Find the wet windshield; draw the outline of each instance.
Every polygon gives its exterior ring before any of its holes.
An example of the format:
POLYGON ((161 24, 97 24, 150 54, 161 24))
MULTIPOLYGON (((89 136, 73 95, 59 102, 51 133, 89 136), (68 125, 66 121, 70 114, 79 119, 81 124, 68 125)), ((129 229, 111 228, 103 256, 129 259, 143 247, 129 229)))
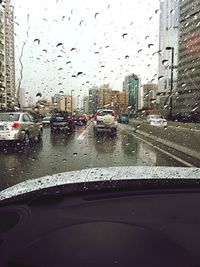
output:
POLYGON ((66 172, 96 168, 123 167, 139 167, 143 170, 147 167, 200 167, 200 108, 199 69, 200 65, 199 54, 200 49, 199 38, 200 21, 198 1, 158 0, 105 0, 101 1, 87 0, 66 1, 62 0, 2 0, 0 4, 0 121, 17 121, 19 117, 16 112, 22 112, 22 122, 13 123, 12 129, 5 128, 5 124, 1 123, 0 144, 0 191, 24 181, 66 172), (16 110, 11 115, 9 110, 16 110), (150 120, 155 119, 165 118, 162 120, 150 120))

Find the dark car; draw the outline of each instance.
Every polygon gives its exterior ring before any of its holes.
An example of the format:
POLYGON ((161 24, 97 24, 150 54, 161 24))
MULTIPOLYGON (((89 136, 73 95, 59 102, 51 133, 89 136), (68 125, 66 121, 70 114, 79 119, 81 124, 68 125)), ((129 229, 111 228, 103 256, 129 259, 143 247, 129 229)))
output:
POLYGON ((50 122, 51 132, 60 131, 64 132, 65 133, 71 133, 75 131, 75 124, 70 113, 66 112, 57 112, 53 114, 50 120, 50 122))
POLYGON ((85 126, 87 123, 87 118, 85 114, 76 114, 78 115, 74 115, 73 119, 75 123, 75 124, 80 125, 84 124, 85 126))
POLYGON ((118 121, 119 123, 123 123, 128 124, 129 122, 129 115, 127 114, 121 114, 119 117, 118 121))

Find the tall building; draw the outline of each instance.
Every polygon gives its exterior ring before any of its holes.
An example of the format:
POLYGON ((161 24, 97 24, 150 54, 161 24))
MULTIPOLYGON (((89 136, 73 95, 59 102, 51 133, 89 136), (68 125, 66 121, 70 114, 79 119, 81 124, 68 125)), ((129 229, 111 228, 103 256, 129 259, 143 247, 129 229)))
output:
POLYGON ((5 106, 6 104, 6 87, 5 80, 6 82, 5 61, 5 10, 3 6, 3 5, 0 4, 0 106, 5 106))
POLYGON ((100 88, 96 87, 92 87, 94 88, 89 89, 89 114, 91 114, 91 115, 96 113, 97 109, 98 95, 98 89, 100 88))
POLYGON ((10 0, 3 0, 0 5, 0 106, 9 106, 16 105, 15 96, 16 92, 15 83, 15 64, 14 41, 14 9, 11 5, 10 0))
POLYGON ((99 109, 107 108, 105 107, 110 104, 107 102, 106 101, 107 98, 106 97, 108 93, 112 91, 112 89, 111 89, 109 84, 104 84, 100 86, 98 92, 98 102, 97 104, 99 109))
POLYGON ((6 88, 7 102, 8 106, 11 98, 15 96, 16 91, 15 84, 15 60, 14 41, 14 8, 15 7, 11 6, 10 0, 5 0, 3 1, 5 8, 5 57, 6 77, 6 88))
POLYGON ((177 117, 187 117, 191 116, 195 118, 200 119, 200 62, 199 58, 200 54, 200 1, 198 0, 188 1, 190 0, 185 0, 180 3, 180 23, 179 46, 179 54, 178 77, 178 86, 176 94, 173 99, 173 103, 172 107, 173 115, 177 117))
POLYGON ((153 103, 155 103, 157 94, 158 87, 157 84, 148 83, 143 85, 144 97, 144 108, 149 109, 151 108, 153 103))
POLYGON ((71 113, 72 109, 72 100, 71 96, 66 95, 62 95, 59 97, 58 104, 58 109, 61 111, 66 111, 71 113))
POLYGON ((139 101, 139 91, 141 86, 140 85, 140 79, 137 75, 133 74, 126 76, 124 81, 123 84, 123 90, 128 93, 129 103, 129 112, 131 116, 133 116, 137 115, 139 109, 138 105, 139 101))
POLYGON ((178 53, 178 46, 179 24, 179 0, 164 0, 160 2, 160 13, 159 36, 159 47, 158 78, 158 101, 160 104, 161 111, 165 105, 169 98, 169 94, 171 87, 171 68, 172 50, 166 50, 167 47, 174 47, 174 59, 173 82, 173 87, 175 91, 177 84, 177 75, 178 53))
POLYGON ((83 112, 86 114, 90 113, 89 112, 89 96, 84 96, 83 101, 83 112))

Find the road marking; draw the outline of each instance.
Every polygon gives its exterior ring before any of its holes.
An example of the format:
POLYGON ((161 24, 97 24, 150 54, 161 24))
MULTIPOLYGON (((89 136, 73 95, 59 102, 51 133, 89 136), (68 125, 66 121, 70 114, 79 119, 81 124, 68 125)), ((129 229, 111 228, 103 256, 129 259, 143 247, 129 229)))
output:
POLYGON ((87 131, 89 127, 88 125, 87 127, 77 138, 77 140, 82 140, 86 137, 84 136, 87 131))
POLYGON ((151 146, 155 148, 161 152, 169 156, 179 162, 183 164, 188 167, 196 167, 196 166, 191 164, 186 161, 181 159, 178 157, 177 157, 174 155, 156 146, 155 146, 151 143, 140 137, 139 137, 132 133, 132 135, 138 139, 139 139, 151 146))

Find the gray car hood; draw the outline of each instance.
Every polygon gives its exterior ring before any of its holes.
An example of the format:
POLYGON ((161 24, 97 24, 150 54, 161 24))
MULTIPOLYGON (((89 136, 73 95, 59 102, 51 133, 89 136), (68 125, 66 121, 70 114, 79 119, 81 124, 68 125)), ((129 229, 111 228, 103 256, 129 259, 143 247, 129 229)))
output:
POLYGON ((93 182, 100 182, 114 184, 115 181, 121 181, 125 180, 140 183, 140 181, 146 179, 151 182, 156 179, 164 183, 164 179, 199 179, 200 184, 200 169, 196 168, 169 167, 110 167, 108 168, 93 168, 76 171, 66 172, 34 179, 25 181, 11 187, 0 192, 0 201, 32 192, 40 190, 58 187, 63 186, 69 187, 72 185, 82 184, 82 190, 87 189, 87 185, 93 182))

